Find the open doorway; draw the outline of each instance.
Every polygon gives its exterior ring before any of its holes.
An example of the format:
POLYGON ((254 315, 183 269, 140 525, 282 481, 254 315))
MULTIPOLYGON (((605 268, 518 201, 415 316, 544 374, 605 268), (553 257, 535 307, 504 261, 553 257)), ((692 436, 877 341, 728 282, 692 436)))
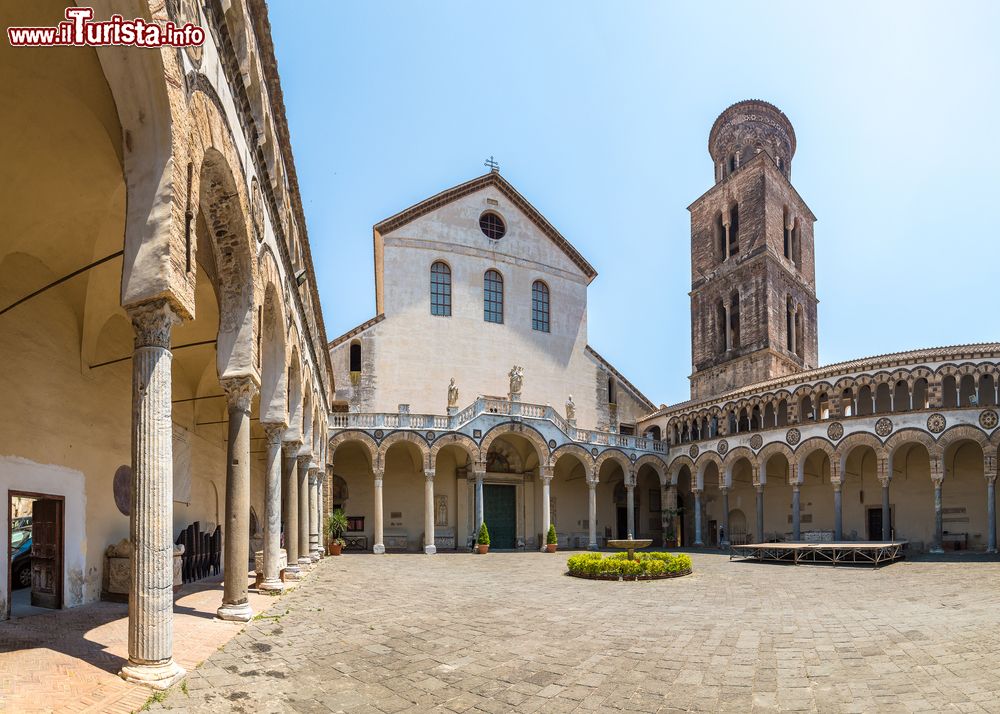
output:
POLYGON ((21 617, 63 607, 64 501, 63 497, 37 493, 8 491, 8 520, 10 551, 8 561, 8 601, 11 605, 10 617, 21 617))

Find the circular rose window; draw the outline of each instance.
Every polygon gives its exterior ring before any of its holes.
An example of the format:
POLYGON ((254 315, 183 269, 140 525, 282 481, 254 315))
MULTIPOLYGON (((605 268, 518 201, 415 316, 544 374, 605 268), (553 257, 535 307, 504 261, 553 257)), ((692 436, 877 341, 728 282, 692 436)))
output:
POLYGON ((499 240, 505 235, 506 229, 503 220, 496 214, 492 212, 484 212, 480 218, 480 228, 485 235, 492 240, 499 240))

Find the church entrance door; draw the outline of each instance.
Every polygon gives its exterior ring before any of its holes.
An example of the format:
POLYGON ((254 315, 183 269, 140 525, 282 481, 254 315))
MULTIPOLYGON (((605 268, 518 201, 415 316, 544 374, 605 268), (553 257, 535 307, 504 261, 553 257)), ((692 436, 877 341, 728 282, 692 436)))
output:
POLYGON ((516 487, 511 485, 484 484, 484 520, 490 533, 491 549, 514 549, 516 544, 516 487))

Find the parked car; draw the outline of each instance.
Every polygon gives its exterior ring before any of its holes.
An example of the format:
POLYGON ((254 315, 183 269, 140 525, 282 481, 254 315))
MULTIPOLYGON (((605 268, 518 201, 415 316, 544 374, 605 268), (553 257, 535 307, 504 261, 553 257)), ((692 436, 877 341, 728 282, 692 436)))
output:
POLYGON ((23 528, 12 532, 12 549, 11 556, 12 590, 31 586, 31 555, 32 537, 30 528, 23 528))

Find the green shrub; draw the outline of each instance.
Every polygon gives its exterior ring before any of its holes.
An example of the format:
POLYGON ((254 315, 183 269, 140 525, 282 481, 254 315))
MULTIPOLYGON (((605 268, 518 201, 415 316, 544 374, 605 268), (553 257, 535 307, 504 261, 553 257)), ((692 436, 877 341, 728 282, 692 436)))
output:
POLYGON ((479 530, 476 544, 490 546, 490 538, 486 523, 483 521, 479 530))
POLYGON ((570 573, 576 575, 635 578, 641 576, 657 577, 669 574, 676 574, 691 571, 691 560, 688 555, 657 552, 637 553, 635 559, 628 559, 627 553, 617 553, 603 556, 599 553, 587 552, 568 557, 567 566, 570 573))
POLYGON ((550 524, 547 534, 546 539, 546 543, 550 545, 554 545, 558 543, 556 530, 554 524, 550 524))

